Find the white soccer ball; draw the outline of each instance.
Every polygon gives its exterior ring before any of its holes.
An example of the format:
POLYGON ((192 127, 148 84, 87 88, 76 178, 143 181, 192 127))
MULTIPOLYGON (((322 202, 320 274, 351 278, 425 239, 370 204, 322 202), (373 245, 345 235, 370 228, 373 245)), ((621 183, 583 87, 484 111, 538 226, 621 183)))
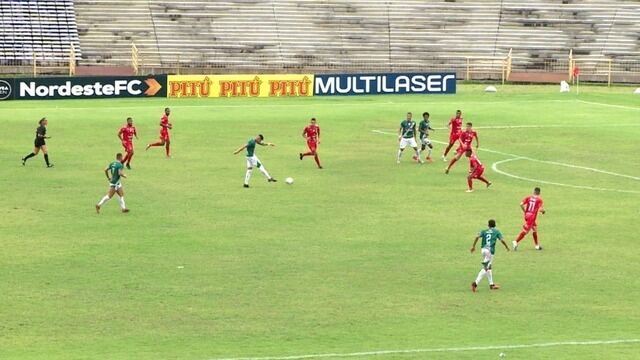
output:
POLYGON ((286 183, 290 185, 293 184, 294 180, 292 177, 287 177, 285 180, 286 183))

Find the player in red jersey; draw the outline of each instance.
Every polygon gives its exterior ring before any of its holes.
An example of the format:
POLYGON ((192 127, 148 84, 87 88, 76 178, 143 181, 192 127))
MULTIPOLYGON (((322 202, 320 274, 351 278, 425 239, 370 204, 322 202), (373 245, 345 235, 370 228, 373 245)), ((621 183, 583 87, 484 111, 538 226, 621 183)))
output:
POLYGON ((169 122, 170 108, 166 107, 164 113, 161 119, 160 124, 161 129, 160 132, 160 141, 153 143, 147 145, 146 149, 147 151, 150 147, 159 146, 165 146, 166 152, 166 156, 170 159, 170 137, 169 130, 172 129, 172 124, 169 122))
POLYGON ((512 242, 514 250, 517 250, 519 242, 523 239, 525 235, 532 231, 533 238, 536 250, 542 250, 542 248, 539 244, 537 229, 537 218, 538 212, 545 214, 545 210, 543 206, 543 201, 540 195, 540 188, 536 187, 532 195, 525 198, 521 201, 520 206, 524 214, 524 222, 523 229, 519 234, 517 238, 512 242))
POLYGON ((479 146, 479 142, 477 132, 473 130, 472 122, 467 122, 465 131, 461 132, 459 138, 459 145, 456 151, 456 155, 450 162, 448 166, 445 170, 445 173, 448 174, 450 170, 453 166, 468 150, 472 150, 472 143, 475 138, 476 145, 476 150, 479 146))
POLYGON ((462 114, 461 110, 457 110, 455 117, 451 118, 448 124, 450 131, 449 143, 444 152, 442 156, 443 161, 447 161, 446 157, 453 146, 458 140, 461 132, 462 123, 463 121, 462 114))
POLYGON ((128 117, 125 125, 121 127, 117 135, 121 142, 126 154, 122 160, 122 164, 125 164, 127 169, 131 169, 130 164, 132 158, 134 154, 133 138, 138 139, 136 127, 133 124, 133 119, 130 117, 128 117))
POLYGON ((317 124, 316 118, 311 118, 310 125, 306 126, 303 130, 302 135, 307 141, 307 145, 310 151, 303 153, 299 153, 300 161, 306 156, 314 156, 314 159, 317 165, 318 169, 322 169, 317 152, 317 148, 320 143, 320 128, 317 124))
POLYGON ((485 183, 488 188, 492 183, 487 180, 483 175, 485 169, 483 165, 478 158, 476 154, 474 154, 472 150, 468 149, 465 154, 469 158, 470 162, 470 167, 469 174, 467 178, 468 188, 467 192, 473 192, 473 188, 472 181, 475 179, 479 180, 485 183))

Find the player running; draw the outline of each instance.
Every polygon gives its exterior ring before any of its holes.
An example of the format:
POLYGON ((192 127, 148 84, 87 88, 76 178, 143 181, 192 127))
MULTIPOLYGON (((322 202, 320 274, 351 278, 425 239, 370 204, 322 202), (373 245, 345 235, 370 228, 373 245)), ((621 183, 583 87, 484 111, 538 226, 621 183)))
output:
POLYGON ((165 146, 166 153, 166 157, 169 158, 171 157, 170 152, 170 136, 169 132, 172 128, 172 123, 169 122, 170 108, 164 108, 164 113, 161 119, 160 124, 161 129, 160 132, 160 141, 154 143, 148 144, 145 150, 147 150, 151 147, 160 146, 165 146))
POLYGON ((479 284, 483 277, 487 276, 489 283, 489 288, 492 290, 499 290, 499 285, 495 284, 493 280, 492 265, 495 254, 495 246, 498 240, 502 243, 508 252, 510 249, 503 239, 502 233, 497 229, 495 220, 488 220, 488 229, 482 230, 476 237, 470 250, 473 254, 474 250, 479 239, 482 239, 481 246, 482 264, 482 268, 478 274, 476 280, 471 285, 472 292, 476 292, 479 284))
POLYGON ((133 123, 133 119, 130 117, 128 117, 125 126, 121 127, 117 135, 121 142, 126 154, 122 161, 126 166, 127 169, 131 169, 130 164, 132 158, 134 154, 133 140, 134 136, 138 140, 137 131, 133 123))
POLYGON ((483 165, 478 158, 476 154, 470 149, 466 151, 466 155, 470 161, 470 168, 468 178, 467 176, 468 190, 465 192, 473 192, 473 186, 472 181, 475 179, 482 181, 486 184, 487 188, 491 186, 492 183, 487 180, 483 175, 485 169, 483 165))
POLYGON ((264 139, 263 135, 259 134, 254 138, 249 139, 246 145, 244 145, 233 152, 234 156, 246 148, 246 158, 247 170, 245 175, 244 188, 249 188, 249 181, 251 177, 253 167, 256 166, 260 171, 267 178, 268 182, 277 182, 277 180, 271 177, 263 165, 255 154, 255 149, 256 145, 267 146, 276 146, 272 143, 263 143, 264 139))
POLYGON ((36 136, 34 142, 34 148, 33 152, 29 154, 22 158, 22 165, 25 166, 27 160, 35 156, 42 150, 47 168, 55 166, 49 162, 48 152, 46 144, 45 139, 50 139, 51 137, 46 135, 48 120, 43 117, 39 122, 39 126, 36 130, 36 136))
POLYGON ((524 222, 523 229, 512 243, 514 252, 518 249, 519 242, 531 231, 532 231, 533 238, 536 250, 542 250, 542 248, 539 244, 537 229, 537 218, 538 212, 545 214, 545 210, 543 206, 543 201, 540 195, 541 190, 538 186, 534 190, 533 195, 525 197, 521 202, 520 206, 524 214, 524 222))
POLYGON ((459 145, 456 150, 456 154, 454 158, 450 162, 445 170, 445 172, 447 175, 453 166, 468 150, 472 150, 472 143, 475 138, 476 146, 475 145, 476 151, 479 146, 479 142, 477 132, 473 130, 473 126, 471 122, 467 122, 465 131, 461 132, 459 136, 459 145))
POLYGON ((408 111, 407 115, 406 120, 402 121, 399 128, 398 133, 399 149, 397 155, 397 163, 399 164, 403 152, 407 145, 411 146, 415 152, 414 159, 418 161, 421 165, 424 161, 420 157, 420 151, 418 148, 416 140, 416 123, 412 119, 412 113, 408 111))
POLYGON ((446 162, 447 161, 446 157, 453 146, 458 140, 461 132, 462 123, 463 121, 462 114, 461 110, 457 110, 455 117, 451 118, 448 124, 448 128, 450 129, 449 143, 446 148, 442 156, 442 160, 446 162))
POLYGON ((126 213, 130 211, 126 207, 124 197, 124 191, 121 182, 121 178, 125 178, 127 177, 123 172, 123 157, 121 153, 117 153, 116 156, 116 160, 110 163, 104 171, 105 175, 109 181, 109 189, 107 194, 95 205, 96 211, 99 215, 102 206, 113 197, 114 194, 117 194, 119 198, 119 202, 122 212, 126 213))
POLYGON ((429 130, 435 131, 430 125, 430 119, 429 121, 430 114, 427 112, 423 112, 423 120, 419 123, 418 128, 421 144, 421 152, 424 152, 428 147, 428 152, 425 160, 431 162, 432 162, 431 155, 433 146, 429 138, 429 130))
POLYGON ((311 118, 310 124, 303 129, 302 136, 306 139, 309 152, 303 153, 299 153, 299 157, 301 161, 305 156, 314 156, 314 159, 317 165, 318 169, 322 169, 317 152, 317 148, 320 143, 320 128, 317 124, 316 118, 311 118))

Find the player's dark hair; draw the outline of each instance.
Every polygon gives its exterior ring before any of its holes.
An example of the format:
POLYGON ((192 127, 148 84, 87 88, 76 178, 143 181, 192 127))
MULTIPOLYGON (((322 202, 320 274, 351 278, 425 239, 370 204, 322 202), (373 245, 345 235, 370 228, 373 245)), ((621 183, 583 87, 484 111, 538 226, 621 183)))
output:
POLYGON ((466 125, 469 126, 473 126, 471 122, 467 122, 466 125))
POLYGON ((262 140, 264 140, 264 136, 262 134, 258 134, 258 137, 262 140))
POLYGON ((539 187, 535 187, 537 188, 534 188, 534 193, 536 194, 540 194, 541 190, 539 187))
POLYGON ((125 120, 130 121, 128 120, 133 120, 132 117, 129 117, 125 120))
POLYGON ((316 121, 316 118, 314 117, 311 118, 312 121, 316 121))
POLYGON ((423 117, 426 116, 427 116, 427 117, 431 115, 427 112, 424 112, 422 115, 423 117))
POLYGON ((462 111, 460 110, 456 110, 456 113, 462 113, 462 111))
POLYGON ((407 112, 407 114, 412 114, 412 112, 407 112))
POLYGON ((123 154, 121 153, 117 153, 116 156, 116 158, 119 158, 123 156, 123 154))
POLYGON ((491 218, 488 222, 488 226, 491 228, 497 227, 496 226, 496 221, 492 219, 491 218))
POLYGON ((171 110, 169 109, 171 108, 167 107, 163 110, 166 112, 167 110, 171 110))
POLYGON ((39 125, 43 125, 42 124, 46 119, 46 117, 44 117, 39 120, 39 125))

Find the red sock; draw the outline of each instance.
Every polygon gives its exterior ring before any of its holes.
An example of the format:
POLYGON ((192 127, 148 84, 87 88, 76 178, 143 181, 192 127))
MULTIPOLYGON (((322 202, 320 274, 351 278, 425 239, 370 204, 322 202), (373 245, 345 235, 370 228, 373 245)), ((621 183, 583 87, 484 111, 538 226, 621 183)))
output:
POLYGON ((472 179, 470 178, 468 178, 467 181, 469 189, 472 190, 472 179))
POLYGON ((166 148, 166 154, 168 158, 170 155, 170 145, 167 141, 165 148, 166 148))
POLYGON ((539 244, 538 239, 537 232, 533 232, 533 239, 536 246, 540 245, 539 244))
POLYGON ((318 167, 322 167, 321 166, 318 155, 316 153, 314 156, 314 159, 318 167))
POLYGON ((522 230, 516 239, 517 244, 518 243, 523 239, 526 234, 526 233, 523 229, 523 232, 522 230))

